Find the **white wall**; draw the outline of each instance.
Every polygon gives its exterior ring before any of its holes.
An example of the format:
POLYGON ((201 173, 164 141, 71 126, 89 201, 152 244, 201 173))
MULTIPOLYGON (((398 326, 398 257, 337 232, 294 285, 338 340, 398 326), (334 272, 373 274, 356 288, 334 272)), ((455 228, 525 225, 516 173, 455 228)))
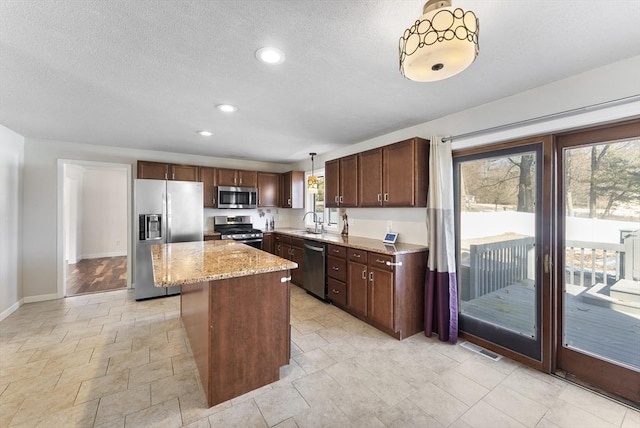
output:
MULTIPOLYGON (((135 168, 135 159, 141 159, 281 172, 293 169, 309 169, 308 160, 291 165, 263 163, 117 148, 31 139, 25 140, 23 247, 23 296, 47 296, 56 292, 56 159, 78 159, 131 164, 135 168)), ((507 98, 375 138, 318 156, 317 163, 391 143, 415 136, 454 135, 537 117, 640 94, 640 55, 624 61, 612 64, 507 98)), ((401 242, 426 243, 425 209, 347 209, 351 221, 350 234, 380 239, 386 228, 386 221, 391 220, 395 230, 401 233, 401 242)), ((464 141, 454 140, 454 149, 474 145, 488 144, 509 139, 540 134, 640 115, 640 101, 629 105, 579 114, 571 117, 543 122, 534 126, 524 126, 505 131, 489 133, 464 141)), ((281 222, 296 221, 295 210, 291 210, 281 222)), ((424 103, 437 102, 426 98, 424 103)))
POLYGON ((22 301, 22 272, 21 257, 22 247, 20 238, 22 226, 22 198, 24 155, 24 137, 1 125, 0 126, 0 320, 5 318, 18 308, 22 301))
POLYGON ((82 192, 81 194, 83 176, 81 167, 77 165, 66 165, 64 173, 64 208, 63 212, 64 218, 65 241, 64 246, 65 253, 63 258, 71 264, 75 264, 81 259, 80 254, 82 251, 81 245, 82 231, 81 225, 82 213, 82 192))
POLYGON ((128 218, 127 207, 127 171, 123 168, 95 167, 83 167, 82 194, 82 215, 79 222, 81 226, 81 254, 80 259, 86 259, 106 257, 123 256, 127 254, 127 222, 128 218))

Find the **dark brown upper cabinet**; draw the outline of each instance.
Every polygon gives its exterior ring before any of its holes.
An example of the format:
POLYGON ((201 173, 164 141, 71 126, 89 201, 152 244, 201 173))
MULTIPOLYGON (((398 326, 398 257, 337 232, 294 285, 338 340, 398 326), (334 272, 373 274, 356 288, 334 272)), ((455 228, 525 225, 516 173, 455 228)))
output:
POLYGON ((280 207, 285 208, 291 208, 300 209, 304 208, 304 171, 290 171, 285 173, 281 174, 280 184, 280 207))
POLYGON ((428 182, 428 140, 415 137, 411 139, 364 152, 358 154, 359 162, 358 179, 359 185, 359 201, 361 207, 422 207, 426 205, 428 182))
POLYGON ((258 207, 277 207, 279 203, 280 183, 280 174, 276 173, 258 172, 257 176, 258 198, 258 207))
POLYGON ((218 168, 217 185, 220 186, 254 187, 257 187, 257 171, 236 170, 234 169, 218 168))
POLYGON ((184 165, 144 161, 137 161, 137 178, 142 179, 174 180, 179 181, 199 181, 199 167, 192 165, 184 165))
POLYGON ((325 162, 325 205, 328 207, 358 207, 358 158, 356 154, 325 162))
POLYGON ((204 207, 215 208, 217 201, 216 202, 217 194, 216 190, 217 182, 217 168, 211 167, 200 167, 200 178, 203 183, 203 203, 204 207))

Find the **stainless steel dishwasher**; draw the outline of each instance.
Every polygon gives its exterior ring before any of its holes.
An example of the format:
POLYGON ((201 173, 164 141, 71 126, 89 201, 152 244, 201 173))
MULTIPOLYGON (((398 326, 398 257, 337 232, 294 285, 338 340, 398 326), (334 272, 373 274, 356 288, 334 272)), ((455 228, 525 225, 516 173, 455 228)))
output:
POLYGON ((309 293, 325 301, 326 301, 326 244, 320 242, 304 240, 304 265, 303 288, 309 293))

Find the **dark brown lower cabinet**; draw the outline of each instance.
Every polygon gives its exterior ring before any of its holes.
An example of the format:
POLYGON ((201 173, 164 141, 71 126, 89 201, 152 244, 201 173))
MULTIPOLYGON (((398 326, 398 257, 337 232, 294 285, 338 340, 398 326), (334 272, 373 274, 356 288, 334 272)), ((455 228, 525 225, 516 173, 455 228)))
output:
POLYGON ((287 235, 279 233, 273 233, 274 241, 274 254, 278 256, 292 261, 298 264, 298 268, 290 270, 292 277, 291 282, 299 286, 302 286, 303 280, 303 260, 304 256, 303 251, 303 246, 304 240, 299 238, 293 238, 287 235))
POLYGON ((292 277, 291 281, 302 288, 304 275, 304 268, 303 264, 304 256, 304 240, 297 238, 292 238, 291 242, 291 246, 288 258, 292 261, 298 264, 298 268, 291 271, 292 277))
POLYGON ((427 251, 392 255, 370 252, 354 249, 348 249, 347 301, 346 310, 364 321, 401 340, 422 330, 424 323, 424 284, 426 272, 427 251))
POLYGON ((348 301, 347 308, 355 314, 365 317, 367 316, 367 299, 368 277, 368 270, 366 264, 350 261, 348 264, 348 285, 347 289, 348 297, 348 301))

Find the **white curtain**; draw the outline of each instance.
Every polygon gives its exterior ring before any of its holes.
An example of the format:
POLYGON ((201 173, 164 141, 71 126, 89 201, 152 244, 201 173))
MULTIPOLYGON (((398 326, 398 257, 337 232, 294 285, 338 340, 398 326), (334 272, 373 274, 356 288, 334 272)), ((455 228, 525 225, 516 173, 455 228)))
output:
POLYGON ((434 332, 438 334, 440 340, 456 343, 458 334, 458 302, 455 254, 454 193, 453 176, 453 167, 450 140, 443 142, 441 136, 432 136, 430 144, 429 173, 429 184, 427 208, 427 218, 429 254, 425 290, 425 333, 428 337, 434 332))

